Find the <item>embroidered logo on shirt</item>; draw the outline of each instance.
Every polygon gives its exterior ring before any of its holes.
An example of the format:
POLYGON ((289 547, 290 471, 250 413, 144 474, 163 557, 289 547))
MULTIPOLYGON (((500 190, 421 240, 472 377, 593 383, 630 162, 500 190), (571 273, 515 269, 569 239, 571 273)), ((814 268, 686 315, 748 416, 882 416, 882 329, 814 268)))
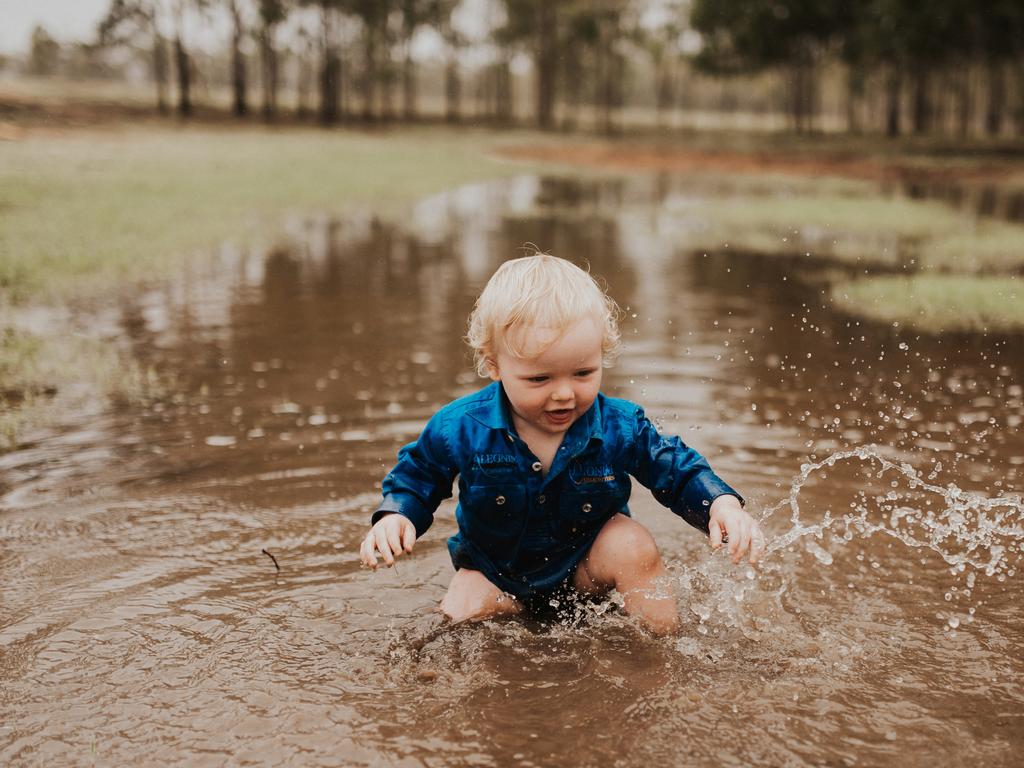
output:
POLYGON ((474 457, 474 463, 482 467, 490 467, 506 465, 517 466, 517 461, 515 455, 509 454, 476 454, 474 457))
POLYGON ((570 466, 569 474, 573 482, 577 485, 604 483, 612 482, 616 479, 614 472, 610 466, 604 465, 597 465, 575 464, 570 466))

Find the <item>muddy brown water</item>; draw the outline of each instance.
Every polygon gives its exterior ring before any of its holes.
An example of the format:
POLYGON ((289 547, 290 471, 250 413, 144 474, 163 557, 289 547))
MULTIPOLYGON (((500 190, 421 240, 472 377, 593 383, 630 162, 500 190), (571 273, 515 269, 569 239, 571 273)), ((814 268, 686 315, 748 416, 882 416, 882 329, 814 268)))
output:
POLYGON ((1024 611, 1021 586, 1024 346, 1020 337, 931 337, 851 320, 827 307, 815 264, 688 249, 691 203, 702 191, 682 177, 581 181, 525 177, 463 188, 422 201, 395 222, 366 217, 296 220, 282 246, 249 253, 226 247, 169 281, 123 299, 110 316, 141 362, 172 378, 167 393, 146 406, 87 412, 0 457, 0 762, 5 764, 542 765, 884 765, 1018 764, 1024 741, 1024 611), (591 264, 626 310, 624 355, 606 377, 606 392, 636 399, 669 431, 680 433, 744 494, 770 536, 770 552, 760 570, 734 566, 636 486, 633 514, 654 531, 677 586, 685 626, 677 639, 647 637, 621 614, 614 600, 567 610, 559 621, 516 619, 449 627, 433 612, 452 573, 444 541, 454 530, 453 503, 447 502, 412 557, 374 575, 358 568, 357 546, 395 453, 442 403, 479 386, 460 338, 475 294, 498 263, 527 242, 591 264))

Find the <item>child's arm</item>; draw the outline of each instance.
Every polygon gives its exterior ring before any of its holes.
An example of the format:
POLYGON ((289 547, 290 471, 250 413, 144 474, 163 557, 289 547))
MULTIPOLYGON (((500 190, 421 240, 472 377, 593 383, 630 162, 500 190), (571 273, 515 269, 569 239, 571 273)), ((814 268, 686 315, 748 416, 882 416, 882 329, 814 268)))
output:
POLYGON ((399 451, 397 464, 385 478, 382 484, 384 499, 371 518, 371 529, 360 545, 361 562, 369 568, 377 569, 377 551, 390 568, 397 557, 411 552, 416 541, 432 524, 434 512, 442 500, 451 496, 452 483, 457 472, 444 436, 445 411, 441 410, 430 420, 416 441, 405 446, 399 451))
POLYGON ((716 549, 727 542, 732 560, 737 564, 746 555, 753 564, 758 561, 764 549, 764 538, 757 523, 743 508, 742 497, 712 471, 706 459, 676 436, 666 437, 661 435, 639 407, 636 413, 631 474, 652 491, 655 498, 693 526, 709 533, 711 545, 716 549))

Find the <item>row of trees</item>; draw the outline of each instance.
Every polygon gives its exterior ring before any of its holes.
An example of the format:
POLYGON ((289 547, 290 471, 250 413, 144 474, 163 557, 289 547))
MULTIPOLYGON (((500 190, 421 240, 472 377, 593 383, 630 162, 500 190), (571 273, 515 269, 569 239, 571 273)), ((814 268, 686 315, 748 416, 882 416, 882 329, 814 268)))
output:
MULTIPOLYGON (((885 130, 890 136, 901 133, 908 92, 913 132, 928 133, 941 116, 944 93, 954 93, 957 130, 966 135, 972 120, 972 105, 980 100, 985 106, 984 125, 986 133, 998 135, 1007 116, 1009 72, 1024 98, 1024 2, 1017 0, 865 0, 696 0, 690 22, 705 36, 698 62, 707 70, 730 73, 776 68, 789 73, 790 110, 797 129, 811 128, 816 111, 817 75, 826 61, 840 61, 847 75, 847 123, 850 130, 859 130, 858 102, 867 98, 868 83, 879 81, 883 92, 885 130), (980 82, 988 89, 984 99, 972 99, 971 86, 980 82)), ((1018 110, 1024 109, 1024 99, 1018 98, 1018 110)))
MULTIPOLYGON (((513 123, 521 70, 529 70, 533 122, 542 129, 574 128, 583 112, 594 113, 601 129, 615 131, 621 107, 643 96, 659 116, 694 102, 686 95, 703 76, 770 86, 798 131, 819 127, 823 90, 842 93, 844 122, 849 130, 881 129, 894 136, 909 129, 922 134, 940 128, 966 134, 976 127, 995 136, 1012 123, 1024 134, 1024 3, 1019 0, 851 0, 378 0, 111 0, 97 39, 105 49, 145 50, 161 111, 169 111, 172 79, 179 114, 192 113, 195 58, 187 38, 196 21, 216 19, 230 31, 223 61, 236 115, 249 114, 253 79, 259 82, 260 112, 270 120, 279 114, 284 61, 288 61, 289 89, 300 112, 316 111, 322 121, 417 119, 420 75, 415 42, 428 37, 448 120, 460 119, 466 83, 472 82, 484 116, 498 123, 513 123)), ((764 103, 764 93, 734 87, 730 106, 748 109, 764 103)))

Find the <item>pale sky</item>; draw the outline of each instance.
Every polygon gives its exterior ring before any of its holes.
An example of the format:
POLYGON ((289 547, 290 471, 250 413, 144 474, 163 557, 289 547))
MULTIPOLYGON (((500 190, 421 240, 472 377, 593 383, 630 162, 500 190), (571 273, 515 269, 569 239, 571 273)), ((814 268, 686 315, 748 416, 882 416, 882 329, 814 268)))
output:
POLYGON ((61 41, 76 40, 90 40, 94 38, 97 26, 109 4, 109 0, 0 0, 0 53, 19 53, 27 51, 32 30, 36 24, 42 24, 52 36, 61 41))
MULTIPOLYGON (((51 35, 61 42, 94 40, 98 24, 110 4, 110 0, 0 0, 0 53, 24 53, 28 51, 31 33, 36 24, 42 24, 51 35)), ((489 22, 500 21, 501 12, 496 9, 492 0, 463 0, 462 5, 453 18, 455 25, 471 38, 484 36, 489 22)), ((226 22, 217 16, 206 20, 189 34, 192 41, 206 42, 200 38, 216 37, 222 33, 226 34, 226 22)), ((657 16, 663 0, 645 0, 652 19, 657 16)), ((428 55, 436 50, 437 42, 424 39, 421 52, 428 55)))

